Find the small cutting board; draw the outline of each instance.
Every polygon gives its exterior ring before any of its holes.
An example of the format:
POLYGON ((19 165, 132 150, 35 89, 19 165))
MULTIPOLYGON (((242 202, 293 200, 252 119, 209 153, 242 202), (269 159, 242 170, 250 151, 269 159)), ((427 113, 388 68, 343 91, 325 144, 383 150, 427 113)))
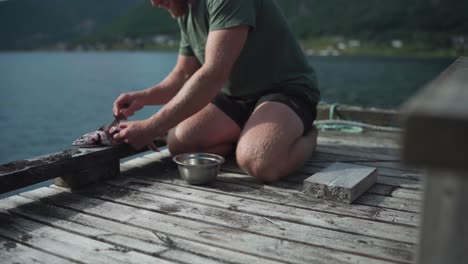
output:
POLYGON ((303 191, 306 195, 322 199, 343 203, 350 204, 361 195, 369 189, 372 185, 376 183, 378 173, 376 168, 344 163, 333 163, 333 164, 308 178, 304 182, 303 187, 303 191))

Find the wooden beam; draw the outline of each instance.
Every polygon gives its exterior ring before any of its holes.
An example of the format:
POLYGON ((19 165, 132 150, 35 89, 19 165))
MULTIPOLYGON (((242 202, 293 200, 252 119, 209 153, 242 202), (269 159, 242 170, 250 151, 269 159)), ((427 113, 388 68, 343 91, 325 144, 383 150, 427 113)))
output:
POLYGON ((467 252, 468 246, 468 231, 467 227, 468 219, 468 201, 466 193, 468 189, 468 173, 458 173, 436 170, 428 173, 426 181, 425 192, 424 216, 422 221, 420 243, 417 263, 424 264, 449 263, 454 264, 459 264, 466 263, 468 256, 467 252))
POLYGON ((350 204, 377 182, 377 169, 372 167, 368 167, 344 163, 339 163, 337 162, 310 177, 304 181, 303 190, 305 194, 317 198, 350 204))
POLYGON ((460 58, 423 90, 402 107, 403 119, 405 131, 403 139, 404 148, 403 155, 403 159, 407 164, 415 166, 423 166, 429 168, 444 168, 468 170, 468 63, 468 58, 460 58))
POLYGON ((468 214, 466 210, 468 206, 468 196, 466 191, 468 187, 468 64, 468 58, 460 58, 416 96, 403 106, 404 138, 403 161, 410 165, 422 167, 427 169, 423 216, 417 263, 425 264, 446 263, 465 263, 468 258, 467 250, 468 246, 468 214))
MULTIPOLYGON (((337 105, 333 110, 333 120, 346 120, 362 122, 374 125, 383 126, 400 127, 399 116, 399 112, 395 110, 374 108, 369 108, 356 106, 342 105, 337 105)), ((319 104, 317 108, 317 120, 329 120, 330 116, 330 110, 333 105, 323 104, 319 104)))
MULTIPOLYGON (((119 171, 118 166, 119 160, 133 155, 147 151, 147 149, 136 151, 128 145, 124 144, 112 147, 90 148, 83 148, 71 149, 56 153, 25 160, 21 160, 5 164, 0 166, 0 193, 4 193, 56 178, 64 177, 55 183, 65 187, 77 188, 96 181, 118 175, 119 171)), ((165 140, 154 141, 158 147, 165 146, 166 144, 165 140)))

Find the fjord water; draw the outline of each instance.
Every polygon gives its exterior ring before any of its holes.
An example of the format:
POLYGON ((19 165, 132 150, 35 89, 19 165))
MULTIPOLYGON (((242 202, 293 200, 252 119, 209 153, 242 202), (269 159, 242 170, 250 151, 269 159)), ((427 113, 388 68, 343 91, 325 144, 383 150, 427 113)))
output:
MULTIPOLYGON (((120 93, 146 88, 162 80, 175 64, 178 53, 169 52, 0 52, 0 120, 2 129, 0 131, 0 164, 16 160, 29 158, 70 148, 73 140, 87 132, 95 130, 105 123, 112 122, 112 103, 120 93)), ((380 58, 370 57, 309 57, 310 63, 315 67, 319 79, 322 98, 325 102, 391 108, 398 108, 400 104, 454 61, 453 59, 380 58)), ((137 114, 133 119, 144 118, 157 111, 159 107, 148 107, 137 114)))

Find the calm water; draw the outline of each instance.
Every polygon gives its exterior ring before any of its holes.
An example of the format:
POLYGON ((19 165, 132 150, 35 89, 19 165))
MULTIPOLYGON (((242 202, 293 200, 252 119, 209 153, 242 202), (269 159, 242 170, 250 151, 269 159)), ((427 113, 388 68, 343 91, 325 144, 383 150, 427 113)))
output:
MULTIPOLYGON (((96 53, 90 52, 76 53, 40 52, 26 53, 0 53, 0 121, 2 125, 0 147, 0 164, 15 160, 28 158, 69 148, 72 141, 86 132, 91 131, 112 120, 112 102, 122 92, 146 88, 163 79, 173 66, 177 57, 177 53, 143 52, 116 52, 96 53)), ((396 108, 408 97, 452 63, 453 59, 423 59, 336 57, 313 57, 309 59, 317 71, 324 101, 377 107, 396 108)), ((158 108, 154 107, 143 110, 136 118, 143 118, 155 112, 158 108)))

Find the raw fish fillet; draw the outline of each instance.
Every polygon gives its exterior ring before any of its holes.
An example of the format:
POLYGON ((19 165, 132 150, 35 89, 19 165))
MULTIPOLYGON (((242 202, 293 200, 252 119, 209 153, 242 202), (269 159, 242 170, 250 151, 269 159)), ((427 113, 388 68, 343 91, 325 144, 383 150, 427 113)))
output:
POLYGON ((105 131, 108 129, 100 128, 99 130, 88 133, 82 136, 73 142, 73 146, 84 147, 90 147, 109 146, 118 145, 119 143, 112 138, 113 135, 118 132, 118 129, 112 128, 111 128, 109 132, 105 131))

